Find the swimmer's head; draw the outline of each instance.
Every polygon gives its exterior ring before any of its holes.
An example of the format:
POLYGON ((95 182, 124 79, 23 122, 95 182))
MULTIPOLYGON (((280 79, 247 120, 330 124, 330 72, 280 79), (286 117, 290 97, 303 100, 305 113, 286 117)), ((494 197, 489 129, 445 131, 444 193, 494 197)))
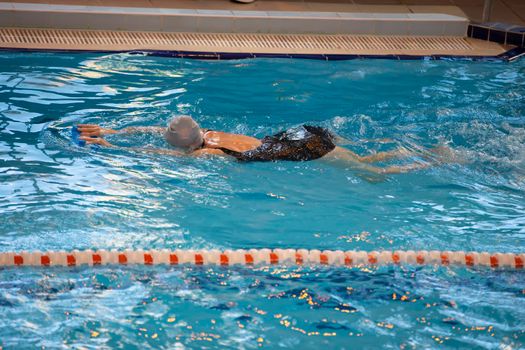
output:
POLYGON ((164 137, 169 144, 175 147, 185 149, 191 151, 201 147, 203 143, 203 136, 199 126, 189 115, 179 115, 172 118, 167 127, 164 133, 164 137))

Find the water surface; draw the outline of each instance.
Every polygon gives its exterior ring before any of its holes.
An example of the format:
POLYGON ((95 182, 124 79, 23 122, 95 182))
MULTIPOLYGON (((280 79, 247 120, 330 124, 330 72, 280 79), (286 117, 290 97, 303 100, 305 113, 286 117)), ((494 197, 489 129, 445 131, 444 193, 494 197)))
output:
MULTIPOLYGON (((119 54, 0 53, 0 250, 43 250, 153 248, 246 248, 279 247, 332 249, 426 249, 522 252, 525 242, 525 62, 411 61, 361 60, 338 62, 274 59, 227 61, 197 61, 119 54), (203 127, 261 137, 306 123, 323 126, 352 142, 345 146, 362 155, 404 147, 418 154, 412 158, 382 163, 378 166, 400 165, 423 160, 429 148, 438 145, 453 148, 463 162, 443 164, 413 173, 371 178, 357 171, 321 162, 240 163, 219 158, 180 158, 139 153, 122 149, 79 148, 70 142, 70 127, 77 123, 98 123, 105 127, 162 126, 176 113, 192 114, 203 127), (372 141, 386 138, 392 140, 389 144, 372 141)), ((521 272, 432 268, 328 269, 264 268, 80 268, 0 270, 0 344, 9 348, 116 348, 216 348, 301 347, 362 348, 474 348, 523 347, 525 342, 525 275, 521 272)), ((165 147, 163 140, 150 134, 107 138, 122 147, 165 147)))

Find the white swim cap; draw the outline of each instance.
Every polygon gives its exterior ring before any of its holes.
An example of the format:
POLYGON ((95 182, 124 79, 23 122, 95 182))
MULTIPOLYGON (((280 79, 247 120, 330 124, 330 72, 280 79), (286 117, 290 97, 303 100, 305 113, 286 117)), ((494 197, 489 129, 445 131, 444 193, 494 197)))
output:
POLYGON ((199 126, 189 115, 179 115, 172 118, 167 127, 164 136, 167 142, 171 145, 175 147, 193 150, 201 147, 203 143, 203 137, 199 126))

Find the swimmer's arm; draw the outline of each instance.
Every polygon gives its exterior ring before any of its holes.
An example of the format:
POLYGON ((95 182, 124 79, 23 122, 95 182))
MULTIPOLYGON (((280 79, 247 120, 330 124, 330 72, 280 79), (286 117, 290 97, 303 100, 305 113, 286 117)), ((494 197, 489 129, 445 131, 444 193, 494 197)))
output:
POLYGON ((107 128, 103 128, 98 125, 92 124, 78 124, 77 127, 79 131, 82 136, 101 136, 115 134, 122 134, 145 133, 157 133, 162 134, 165 128, 159 127, 142 127, 138 126, 134 127, 129 127, 118 130, 111 129, 107 128))
POLYGON ((218 149, 200 149, 191 153, 186 153, 175 150, 167 149, 145 148, 138 148, 130 147, 132 148, 117 147, 120 149, 128 150, 140 153, 159 154, 164 155, 194 157, 200 157, 210 155, 220 155, 224 156, 225 153, 218 149))
POLYGON ((138 152, 143 153, 148 153, 169 155, 180 156, 186 155, 185 153, 174 150, 162 149, 147 148, 129 147, 123 147, 114 145, 110 143, 106 140, 100 137, 93 137, 81 136, 80 139, 85 141, 88 144, 94 144, 106 147, 110 147, 116 149, 138 152))
POLYGON ((115 134, 119 132, 118 131, 113 129, 103 128, 98 125, 92 124, 79 124, 78 123, 77 128, 82 137, 97 137, 105 135, 115 134))
POLYGON ((188 156, 188 154, 179 151, 166 149, 145 148, 137 148, 133 147, 129 148, 126 148, 118 147, 125 150, 136 152, 139 153, 158 154, 163 155, 178 156, 176 157, 184 156, 188 156))
POLYGON ((208 148, 204 149, 200 149, 189 154, 175 150, 165 149, 143 148, 121 148, 128 150, 140 153, 158 154, 163 155, 168 155, 180 157, 201 157, 211 155, 225 156, 226 154, 222 151, 218 149, 210 149, 208 148))
POLYGON ((101 146, 108 147, 141 153, 158 154, 164 155, 181 156, 192 156, 197 157, 209 155, 219 155, 225 156, 225 153, 219 149, 215 149, 207 148, 197 150, 190 154, 189 154, 175 150, 165 149, 148 148, 128 147, 124 147, 116 146, 110 143, 106 140, 102 138, 98 137, 89 137, 83 136, 79 138, 84 141, 88 144, 96 144, 101 146))
POLYGON ((188 155, 180 151, 165 149, 146 148, 130 147, 122 147, 114 145, 110 143, 106 140, 102 138, 98 137, 87 137, 83 136, 79 138, 84 141, 88 144, 94 144, 106 147, 110 147, 116 149, 118 149, 140 153, 160 154, 164 155, 181 156, 185 156, 188 155))
POLYGON ((116 147, 104 139, 100 137, 84 136, 84 134, 81 135, 79 139, 85 141, 87 145, 88 144, 94 144, 106 147, 116 147))
POLYGON ((142 127, 138 126, 136 127, 129 127, 122 129, 117 132, 120 134, 124 134, 143 133, 155 133, 162 134, 166 129, 167 128, 159 127, 142 127))

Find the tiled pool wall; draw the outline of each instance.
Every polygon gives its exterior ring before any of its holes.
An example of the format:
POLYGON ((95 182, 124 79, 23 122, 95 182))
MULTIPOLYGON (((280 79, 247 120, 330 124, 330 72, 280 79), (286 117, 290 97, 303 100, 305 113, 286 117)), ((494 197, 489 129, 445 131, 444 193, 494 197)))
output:
POLYGON ((495 23, 484 23, 480 24, 472 23, 468 25, 467 36, 475 39, 485 40, 506 45, 514 45, 521 48, 525 47, 525 27, 521 26, 494 22, 495 23))
POLYGON ((525 55, 525 48, 516 48, 507 51, 497 56, 481 56, 459 55, 430 55, 426 56, 416 55, 399 55, 395 54, 379 55, 355 54, 308 54, 248 53, 193 52, 177 51, 136 51, 131 53, 170 57, 184 58, 207 59, 217 60, 255 58, 284 58, 307 59, 311 59, 331 61, 343 60, 366 59, 414 60, 461 60, 484 61, 511 61, 525 55))
POLYGON ((459 55, 398 55, 394 54, 380 55, 354 54, 305 54, 283 53, 245 53, 193 51, 167 50, 131 50, 117 51, 95 50, 82 50, 84 51, 61 49, 20 49, 4 48, 0 47, 0 51, 40 52, 38 51, 53 52, 66 52, 77 53, 81 52, 85 53, 89 52, 96 53, 127 53, 133 55, 145 55, 161 57, 207 60, 231 60, 255 58, 281 58, 310 59, 328 61, 337 61, 363 59, 413 60, 459 60, 482 61, 512 61, 525 55, 525 48, 517 48, 511 49, 497 56, 481 56, 459 55))

